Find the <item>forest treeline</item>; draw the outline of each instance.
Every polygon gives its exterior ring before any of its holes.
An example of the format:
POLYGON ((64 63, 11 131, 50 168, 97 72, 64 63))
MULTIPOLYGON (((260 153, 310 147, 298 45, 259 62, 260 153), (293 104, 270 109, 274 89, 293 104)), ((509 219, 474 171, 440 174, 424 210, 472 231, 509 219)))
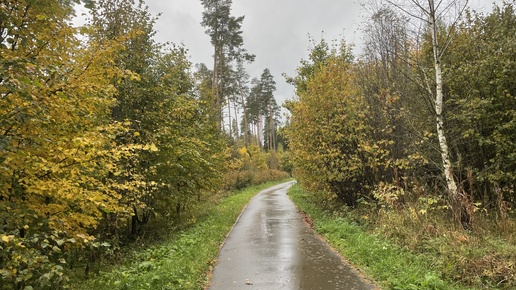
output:
POLYGON ((514 285, 514 267, 510 265, 516 256, 509 248, 504 254, 493 252, 478 256, 474 252, 455 254, 445 253, 449 246, 457 251, 469 242, 466 233, 476 234, 485 243, 489 235, 505 237, 505 244, 513 242, 516 172, 516 18, 515 1, 507 1, 486 14, 462 9, 451 18, 443 17, 456 6, 442 3, 457 3, 461 1, 439 1, 440 6, 432 7, 398 5, 391 0, 388 5, 376 7, 364 27, 363 51, 357 57, 351 53, 352 46, 344 42, 313 41, 308 59, 302 61, 295 76, 287 79, 295 87, 297 97, 286 104, 292 115, 287 129, 288 145, 293 159, 295 176, 303 186, 313 192, 313 198, 329 207, 337 201, 350 209, 360 209, 357 220, 374 228, 384 228, 389 236, 417 252, 426 249, 451 256, 445 262, 457 271, 443 270, 448 279, 490 285, 514 285), (442 241, 440 249, 427 244, 447 235, 456 237, 462 243, 450 245, 442 241))
MULTIPOLYGON (((230 16, 230 5, 225 13, 205 16, 216 22, 203 23, 208 28, 227 20, 232 23, 229 30, 212 32, 218 60, 213 70, 201 64, 194 70, 188 59, 187 47, 158 43, 153 40, 156 17, 150 14, 143 1, 9 0, 0 2, 0 277, 0 289, 54 289, 66 287, 68 270, 79 269, 87 275, 96 260, 116 257, 121 248, 142 236, 148 223, 160 224, 163 231, 181 223, 181 217, 194 205, 215 193, 288 176, 280 168, 280 153, 276 153, 277 143, 278 108, 273 97, 275 85, 268 69, 250 85, 242 65, 242 61, 252 61, 253 57, 243 51, 240 25, 243 19, 230 16), (77 5, 86 7, 88 16, 85 25, 74 24, 77 5), (239 127, 235 124, 242 107, 247 121, 239 127), (229 112, 234 113, 229 122, 223 120, 229 112), (264 143, 263 135, 270 136, 264 143)), ((205 3, 208 15, 211 3, 205 3)))

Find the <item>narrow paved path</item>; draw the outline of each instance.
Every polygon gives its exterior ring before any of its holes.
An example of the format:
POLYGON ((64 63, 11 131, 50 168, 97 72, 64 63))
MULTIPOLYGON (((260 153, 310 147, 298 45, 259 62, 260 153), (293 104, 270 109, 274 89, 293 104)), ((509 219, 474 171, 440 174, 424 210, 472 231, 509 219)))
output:
POLYGON ((322 289, 326 290, 339 289, 375 289, 372 285, 365 282, 325 243, 319 239, 303 220, 293 203, 286 194, 287 190, 295 182, 289 182, 264 190, 252 199, 238 221, 225 243, 219 256, 219 261, 214 270, 209 290, 256 289, 304 289, 309 290, 322 289))

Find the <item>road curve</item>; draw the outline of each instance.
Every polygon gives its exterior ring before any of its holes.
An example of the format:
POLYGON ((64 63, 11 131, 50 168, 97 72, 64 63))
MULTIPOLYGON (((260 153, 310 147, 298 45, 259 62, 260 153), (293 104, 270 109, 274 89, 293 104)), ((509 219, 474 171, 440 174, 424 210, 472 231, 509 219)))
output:
POLYGON ((319 239, 303 220, 293 203, 286 194, 287 190, 295 182, 289 182, 272 187, 261 192, 252 199, 236 224, 222 248, 219 257, 218 263, 213 271, 209 290, 274 289, 304 289, 309 290, 322 289, 326 290, 337 289, 353 289, 362 290, 376 288, 372 285, 366 282, 325 243, 319 239))

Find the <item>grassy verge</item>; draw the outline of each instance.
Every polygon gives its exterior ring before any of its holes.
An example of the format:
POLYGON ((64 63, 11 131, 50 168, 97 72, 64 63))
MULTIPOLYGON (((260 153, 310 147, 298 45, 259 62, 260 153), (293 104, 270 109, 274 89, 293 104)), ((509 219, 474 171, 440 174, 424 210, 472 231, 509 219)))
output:
POLYGON ((312 218, 315 230, 325 237, 331 245, 370 278, 376 281, 378 285, 387 289, 464 289, 443 280, 440 269, 434 260, 422 254, 415 254, 373 233, 369 233, 365 229, 349 219, 333 215, 311 202, 298 184, 289 190, 289 194, 300 210, 304 212, 312 218))
POLYGON ((105 270, 85 281, 76 281, 74 288, 79 289, 140 289, 203 289, 207 282, 207 274, 213 266, 219 251, 219 247, 232 227, 243 208, 255 194, 264 189, 280 182, 270 182, 265 184, 250 187, 230 195, 216 204, 211 205, 205 216, 199 218, 196 224, 173 235, 168 239, 145 250, 135 252, 125 261, 124 265, 105 270))

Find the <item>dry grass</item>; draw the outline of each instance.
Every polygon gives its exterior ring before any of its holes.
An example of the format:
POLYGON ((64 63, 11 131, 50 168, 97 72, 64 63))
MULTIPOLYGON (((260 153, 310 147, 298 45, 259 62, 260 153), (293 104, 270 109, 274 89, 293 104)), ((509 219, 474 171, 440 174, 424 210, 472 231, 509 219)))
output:
POLYGON ((406 205, 398 208, 385 207, 372 211, 368 208, 362 208, 353 212, 353 215, 358 216, 362 223, 367 223, 368 229, 375 233, 383 236, 414 253, 424 255, 431 259, 433 264, 437 264, 441 270, 444 278, 451 281, 456 281, 467 287, 486 288, 514 289, 516 285, 516 224, 513 217, 508 219, 504 222, 503 231, 495 219, 478 210, 474 217, 475 223, 472 231, 466 231, 453 224, 451 213, 443 207, 436 205, 430 210, 419 203, 415 203, 410 206, 406 205))

